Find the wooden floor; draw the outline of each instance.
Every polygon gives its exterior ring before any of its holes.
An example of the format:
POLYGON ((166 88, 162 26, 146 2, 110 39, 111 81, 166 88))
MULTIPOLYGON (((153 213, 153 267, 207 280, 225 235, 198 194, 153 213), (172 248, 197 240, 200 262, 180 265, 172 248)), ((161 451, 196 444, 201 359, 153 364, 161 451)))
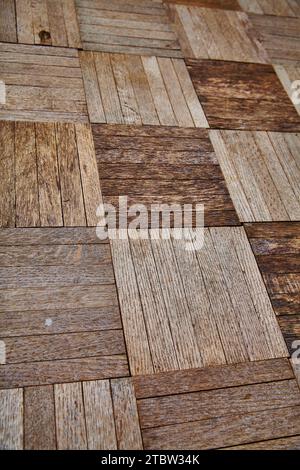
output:
MULTIPOLYGON (((0 449, 96 449, 100 450, 163 449, 300 449, 300 363, 295 360, 299 355, 300 333, 300 111, 291 85, 300 78, 300 0, 0 0, 0 449), (95 231, 101 214, 97 209, 101 202, 117 205, 120 196, 128 196, 128 205, 189 204, 192 220, 185 240, 180 240, 158 219, 152 225, 148 219, 141 238, 101 240, 95 231), (197 236, 195 204, 204 204, 203 248, 197 249, 197 236)), ((178 209, 170 215, 171 227, 178 227, 178 209)))

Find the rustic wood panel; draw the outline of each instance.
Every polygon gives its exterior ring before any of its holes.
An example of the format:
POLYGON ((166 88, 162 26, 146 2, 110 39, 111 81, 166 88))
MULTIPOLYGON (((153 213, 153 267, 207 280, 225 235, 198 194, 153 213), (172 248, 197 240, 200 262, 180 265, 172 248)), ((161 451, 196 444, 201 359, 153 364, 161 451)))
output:
POLYGON ((282 132, 289 131, 298 131, 300 127, 300 118, 295 110, 271 65, 215 61, 188 59, 186 62, 196 91, 208 121, 210 128, 276 131, 282 132), (256 105, 259 99, 260 107, 256 105))
POLYGON ((186 253, 176 240, 153 239, 149 240, 112 240, 113 258, 123 320, 130 364, 133 375, 142 375, 149 372, 152 363, 154 372, 257 360, 287 356, 287 351, 278 325, 254 258, 242 228, 215 228, 205 230, 204 248, 195 252, 195 258, 186 253), (146 346, 151 352, 150 364, 144 365, 136 352, 138 346, 145 358, 146 346), (183 281, 187 273, 193 273, 194 283, 183 281), (135 330, 129 329, 132 319, 132 311, 135 311, 135 330), (206 290, 208 298, 204 302, 202 296, 196 293, 206 290), (136 299, 134 309, 131 308, 133 291, 136 299), (231 255, 233 245, 236 251, 236 258, 231 255), (148 337, 140 341, 146 329, 148 337), (208 322, 207 315, 213 318, 208 322), (206 346, 209 341, 214 344, 206 346))
POLYGON ((81 48, 81 43, 79 30, 75 8, 75 0, 1 0, 0 37, 0 41, 13 43, 45 45, 75 48, 81 48))
POLYGON ((207 132, 202 130, 188 129, 181 133, 181 129, 164 127, 157 128, 144 126, 142 131, 134 126, 107 126, 93 125, 93 134, 104 203, 118 204, 118 196, 128 195, 128 204, 143 203, 150 209, 150 205, 155 203, 176 204, 193 204, 190 210, 195 212, 195 204, 205 203, 205 225, 231 225, 239 223, 236 216, 225 185, 222 173, 218 165, 207 132))
POLYGON ((258 221, 281 221, 300 220, 300 195, 298 182, 300 177, 298 162, 298 151, 300 143, 298 134, 294 134, 259 132, 229 131, 210 131, 210 136, 226 180, 230 194, 240 219, 245 222, 258 221))
POLYGON ((87 113, 85 96, 77 49, 57 48, 46 46, 36 46, 16 44, 0 43, 0 78, 6 85, 6 103, 0 108, 0 119, 11 120, 48 121, 62 121, 83 122, 87 121, 87 113))
POLYGON ((95 123, 150 125, 156 125, 190 127, 208 127, 207 121, 197 97, 183 60, 179 59, 149 57, 145 56, 133 56, 122 54, 107 54, 99 52, 80 52, 80 59, 82 66, 83 76, 87 99, 87 103, 90 120, 95 123))
POLYGON ((258 37, 247 15, 243 12, 205 8, 198 8, 194 6, 188 6, 180 4, 172 7, 171 12, 182 48, 185 57, 224 60, 232 60, 246 62, 269 63, 269 58, 258 37))
POLYGON ((241 10, 238 0, 165 0, 165 3, 176 4, 185 4, 190 5, 201 6, 209 8, 214 8, 230 10, 241 10))
POLYGON ((143 0, 136 2, 117 0, 99 0, 95 2, 91 0, 76 0, 77 11, 83 48, 82 49, 107 52, 116 52, 130 54, 139 54, 156 55, 168 57, 182 57, 182 56, 175 32, 170 24, 166 8, 162 3, 150 2, 147 0, 143 0))
POLYGON ((135 389, 144 445, 146 449, 155 448, 163 449, 180 448, 194 448, 207 449, 252 444, 263 440, 284 439, 299 434, 299 424, 292 417, 294 413, 299 414, 300 393, 290 365, 287 359, 276 360, 215 367, 195 370, 171 372, 134 378, 135 389), (288 396, 290 401, 288 407, 286 400, 288 396), (267 426, 265 420, 270 421, 267 426), (272 422, 277 424, 272 426, 272 422))
POLYGON ((300 436, 295 436, 293 437, 281 438, 277 439, 258 442, 252 444, 248 444, 237 446, 229 447, 222 450, 300 450, 300 436))
POLYGON ((3 120, 0 124, 0 146, 6 148, 1 157, 1 165, 5 171, 6 181, 0 193, 0 219, 2 227, 11 227, 14 223, 17 227, 84 226, 89 225, 96 226, 98 221, 96 214, 97 207, 102 201, 94 149, 90 127, 84 124, 54 123, 29 123, 23 122, 7 123, 3 120), (15 182, 12 192, 7 199, 7 192, 13 184, 15 182))
MULTIPOLYGON (((272 63, 277 64, 283 64, 299 65, 300 55, 300 25, 299 10, 298 12, 298 18, 290 17, 250 14, 250 19, 261 41, 269 56, 272 63)), ((273 2, 274 4, 278 2, 273 2)))
MULTIPOLYGON (((46 240, 49 244, 40 244, 32 235, 31 244, 22 247, 1 245, 0 263, 1 293, 0 311, 3 318, 0 328, 0 335, 5 344, 6 352, 6 362, 0 367, 1 387, 17 383, 21 385, 39 385, 71 380, 94 379, 127 374, 126 354, 109 245, 89 242, 86 246, 84 234, 81 230, 79 245, 63 244, 68 241, 63 238, 59 241, 59 228, 56 228, 58 244, 51 246, 51 237, 46 240)), ((76 235, 76 230, 71 230, 72 234, 76 235)))
POLYGON ((299 223, 291 223, 259 224, 246 224, 246 229, 256 260, 261 271, 264 279, 275 311, 278 316, 278 321, 290 353, 291 354, 295 351, 300 332, 300 317, 299 313, 300 299, 299 289, 300 283, 299 249, 300 245, 300 230, 299 223))

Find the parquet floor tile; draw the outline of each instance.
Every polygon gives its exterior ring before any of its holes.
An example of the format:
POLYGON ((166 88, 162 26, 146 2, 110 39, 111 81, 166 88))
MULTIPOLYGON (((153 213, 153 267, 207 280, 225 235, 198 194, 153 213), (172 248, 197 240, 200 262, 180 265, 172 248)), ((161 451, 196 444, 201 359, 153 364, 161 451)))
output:
POLYGON ((299 449, 300 419, 300 392, 288 360, 279 358, 278 360, 258 362, 233 366, 213 367, 206 369, 172 372, 147 376, 135 377, 134 381, 137 398, 137 403, 145 449, 193 449, 204 450, 242 445, 246 448, 299 449))
POLYGON ((220 129, 234 129, 257 130, 286 132, 287 131, 294 132, 300 130, 300 118, 285 91, 272 66, 265 64, 256 64, 194 59, 188 59, 186 62, 196 91, 208 121, 210 127, 220 129))
POLYGON ((207 121, 194 89, 184 61, 180 59, 161 58, 118 54, 110 54, 98 52, 81 52, 80 56, 90 121, 94 123, 177 126, 186 127, 208 127, 207 121))
POLYGON ((238 11, 223 10, 178 4, 170 6, 173 20, 176 28, 183 53, 186 58, 199 58, 221 60, 229 60, 246 62, 269 63, 269 58, 256 33, 246 13, 238 11))
POLYGON ((0 167, 3 180, 0 189, 0 227, 27 227, 96 226, 98 221, 96 214, 97 207, 102 202, 92 136, 90 128, 87 124, 24 122, 15 122, 1 121, 0 126, 0 167))
MULTIPOLYGON (((128 196, 128 205, 139 204, 144 204, 150 215, 151 205, 158 204, 180 205, 178 210, 182 209, 183 204, 190 204, 194 225, 196 213, 196 204, 204 204, 205 214, 204 225, 238 225, 239 221, 235 212, 219 166, 206 130, 146 126, 142 127, 108 125, 93 125, 93 135, 103 198, 103 202, 117 206, 119 196, 128 196)), ((171 221, 176 227, 176 219, 171 221)))
POLYGON ((246 230, 259 267, 262 274, 282 331, 291 355, 296 352, 298 346, 300 331, 300 235, 300 222, 281 223, 258 224, 246 224, 246 230))
POLYGON ((132 54, 154 55, 168 57, 182 57, 182 55, 176 35, 169 20, 167 9, 162 3, 149 0, 95 0, 76 0, 77 10, 83 49, 106 52, 114 52, 132 54))
POLYGON ((282 221, 300 221, 300 171, 299 158, 300 140, 298 134, 269 132, 221 131, 210 131, 210 137, 212 141, 234 204, 241 221, 245 222, 282 221))
MULTIPOLYGON (((300 16, 298 13, 298 17, 287 17, 250 14, 250 19, 257 33, 273 64, 294 65, 298 66, 300 62, 300 16)), ((297 7, 300 8, 300 3, 297 7)))
POLYGON ((5 363, 0 366, 0 388, 4 389, 86 380, 92 380, 124 376, 128 375, 128 368, 109 244, 100 242, 97 238, 94 229, 60 229, 1 229, 0 234, 0 308, 1 314, 0 337, 5 346, 5 363))
MULTIPOLYGON (((133 375, 148 374, 177 369, 186 369, 221 364, 252 361, 285 356, 287 353, 281 333, 243 228, 239 227, 205 228, 203 248, 196 251, 187 251, 185 240, 177 240, 173 237, 167 240, 151 237, 147 240, 111 240, 113 260, 130 367, 133 375)), ((152 233, 157 236, 157 230, 152 233)))
POLYGON ((0 104, 0 118, 7 120, 63 121, 84 122, 88 120, 84 90, 77 50, 68 48, 55 48, 47 46, 36 46, 0 43, 0 80, 5 83, 6 95, 5 104, 0 104))
POLYGON ((1 14, 0 17, 0 41, 13 43, 45 45, 65 47, 80 48, 81 44, 74 0, 1 0, 0 5, 1 14))

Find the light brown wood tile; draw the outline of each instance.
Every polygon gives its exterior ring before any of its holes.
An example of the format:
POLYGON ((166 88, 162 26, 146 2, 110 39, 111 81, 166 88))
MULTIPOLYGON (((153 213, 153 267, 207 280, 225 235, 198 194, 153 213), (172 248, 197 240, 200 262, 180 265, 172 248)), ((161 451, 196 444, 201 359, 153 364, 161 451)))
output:
POLYGON ((161 3, 153 2, 149 0, 130 1, 116 0, 76 0, 77 11, 83 48, 85 50, 90 50, 106 52, 119 52, 117 53, 152 55, 170 57, 182 57, 182 55, 176 35, 169 20, 166 6, 161 3))
POLYGON ((266 15, 286 16, 291 17, 300 17, 300 6, 298 0, 238 0, 240 7, 245 11, 251 13, 266 15))
MULTIPOLYGON (((299 434, 300 392, 288 361, 284 359, 232 366, 227 366, 189 371, 190 381, 186 383, 186 378, 180 371, 157 375, 137 377, 134 380, 143 439, 145 449, 209 449, 251 444, 254 449, 257 441, 289 438, 295 436, 289 444, 281 442, 281 446, 294 446, 299 444, 299 434), (160 396, 160 384, 167 396, 160 396), (166 382, 170 389, 166 393, 166 382), (231 384, 226 381, 231 377, 231 384)), ((277 446, 271 443, 270 448, 277 446)))
POLYGON ((52 121, 62 121, 83 122, 87 121, 86 101, 77 50, 68 48, 60 48, 45 46, 36 46, 16 44, 0 43, 0 80, 5 83, 6 91, 6 103, 0 105, 0 119, 11 120, 52 121))
POLYGON ((69 123, 13 122, 1 121, 0 126, 0 147, 1 151, 0 166, 4 182, 0 189, 0 227, 27 227, 96 226, 98 219, 96 213, 97 208, 102 201, 92 136, 89 125, 80 123, 74 124, 69 123))
MULTIPOLYGON (((35 229, 22 230, 32 244, 16 246, 1 244, 0 263, 0 308, 2 319, 0 329, 0 336, 5 345, 5 363, 0 366, 0 388, 50 384, 59 382, 98 379, 128 375, 127 361, 112 264, 109 243, 86 244, 83 230, 78 244, 60 244, 59 235, 60 228, 53 229, 53 238, 58 233, 58 238, 55 247, 51 243, 51 237, 48 238, 50 245, 38 243, 35 236, 35 229)), ((70 229, 70 235, 76 235, 77 229, 70 229)), ((46 389, 37 389, 37 394, 43 394, 46 389)), ((0 236, 7 230, 2 229, 0 236)))
POLYGON ((299 183, 300 179, 299 160, 299 154, 300 142, 298 134, 265 132, 223 131, 210 131, 210 136, 226 180, 231 196, 240 219, 245 222, 300 220, 300 198, 299 183))
POLYGON ((287 355, 287 351, 261 277, 243 228, 205 228, 204 248, 197 251, 186 252, 184 240, 115 240, 111 242, 114 266, 129 360, 132 374, 137 375, 179 369, 186 369, 211 365, 252 361, 287 355))
POLYGON ((192 58, 198 58, 222 60, 230 60, 246 62, 268 63, 269 59, 267 54, 258 37, 246 13, 242 12, 198 7, 179 4, 171 7, 172 18, 175 24, 181 46, 185 57, 192 58))
POLYGON ((47 45, 66 47, 80 48, 81 44, 74 0, 1 0, 0 41, 13 43, 47 45))
POLYGON ((91 122, 95 123, 149 125, 157 125, 191 127, 209 127, 201 106, 198 100, 190 78, 183 60, 179 59, 161 58, 142 56, 133 56, 121 54, 109 54, 98 52, 81 52, 80 57, 87 100, 88 111, 91 122))

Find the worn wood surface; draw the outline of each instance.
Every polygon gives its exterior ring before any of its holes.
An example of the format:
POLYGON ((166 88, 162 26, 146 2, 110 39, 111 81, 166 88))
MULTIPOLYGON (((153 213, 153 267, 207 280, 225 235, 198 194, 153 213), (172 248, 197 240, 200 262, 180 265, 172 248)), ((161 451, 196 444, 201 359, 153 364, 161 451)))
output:
POLYGON ((300 174, 298 164, 298 155, 300 142, 298 134, 283 133, 230 131, 210 131, 210 136, 224 175, 232 199, 240 219, 245 222, 282 221, 297 221, 300 217, 300 201, 299 182, 300 174))
MULTIPOLYGON (((252 14, 249 15, 254 28, 269 56, 272 63, 276 64, 299 65, 300 55, 300 14, 299 3, 297 17, 293 17, 279 16, 272 16, 252 14)), ((274 4, 278 2, 273 2, 274 4)))
POLYGON ((11 120, 52 121, 65 121, 82 122, 87 121, 87 112, 82 77, 77 50, 62 47, 36 46, 16 44, 0 43, 0 79, 6 83, 6 102, 0 106, 0 119, 11 120))
POLYGON ((76 13, 74 0, 1 0, 0 37, 0 41, 14 43, 44 45, 79 48, 81 47, 81 42, 76 13))
POLYGON ((76 0, 77 11, 83 49, 106 52, 114 52, 130 54, 139 54, 156 55, 168 57, 182 57, 179 44, 175 33, 169 21, 166 8, 162 3, 151 2, 148 0, 143 0, 136 2, 117 0, 99 0, 95 2, 91 0, 76 0))
POLYGON ((130 126, 107 126, 93 125, 93 135, 104 203, 118 204, 118 196, 126 195, 128 199, 128 204, 143 203, 150 209, 150 204, 192 204, 191 211, 196 212, 196 204, 205 203, 205 225, 230 225, 239 223, 236 216, 211 144, 207 132, 203 130, 160 127, 157 131, 155 127, 136 127, 130 126))
POLYGON ((189 127, 208 127, 206 119, 193 87, 183 60, 179 59, 149 57, 145 56, 133 56, 122 54, 110 54, 98 52, 85 52, 79 52, 81 62, 89 115, 91 122, 113 124, 157 125, 189 127))
POLYGON ((195 257, 181 250, 176 241, 148 240, 112 241, 112 248, 116 279, 120 295, 120 302, 129 354, 129 361, 134 375, 149 373, 149 350, 152 351, 152 366, 155 372, 237 362, 286 356, 287 352, 269 300, 249 245, 242 228, 216 228, 205 231, 204 248, 196 252, 195 257), (193 277, 199 281, 190 284, 184 281, 186 272, 193 272, 193 277), (138 287, 140 294, 135 302, 134 310, 130 306, 133 302, 131 293, 136 292, 138 287), (132 322, 132 311, 135 311, 135 332, 128 327, 132 322), (203 281, 203 297, 195 294, 203 281), (143 356, 135 354, 137 346, 145 352, 143 356), (236 258, 232 258, 231 247, 236 249, 236 258), (146 367, 143 359, 146 352, 146 345, 148 362, 146 367), (149 332, 147 338, 142 339, 145 330, 149 332), (206 318, 209 312, 212 318, 209 322, 206 318), (208 296, 204 303, 205 288, 208 296), (151 286, 152 294, 148 291, 147 285, 151 286), (168 318, 168 322, 163 322, 163 318, 168 318), (155 326, 160 323, 160 330, 155 326), (207 342, 211 343, 208 350, 207 342))
POLYGON ((90 127, 86 124, 5 122, 1 121, 0 146, 6 149, 1 157, 1 165, 6 168, 7 178, 3 189, 0 193, 0 215, 1 227, 25 227, 96 226, 98 221, 96 213, 97 207, 102 201, 93 143, 90 127), (8 200, 6 190, 10 186, 15 186, 8 200))
POLYGON ((65 245, 63 240, 55 246, 39 244, 33 237, 30 245, 25 245, 24 249, 2 245, 0 258, 1 298, 1 314, 3 318, 0 329, 0 336, 6 347, 6 360, 4 365, 0 367, 1 387, 16 383, 23 385, 47 384, 73 377, 77 380, 86 378, 86 373, 97 379, 97 369, 101 378, 105 375, 109 377, 110 371, 114 377, 114 366, 118 375, 120 370, 126 374, 125 346, 124 342, 109 246, 108 244, 85 244, 84 236, 80 245, 65 245), (78 363, 77 370, 68 370, 73 360, 78 363), (92 366, 95 356, 97 360, 92 366))
POLYGON ((238 0, 240 7, 246 12, 264 15, 272 15, 288 17, 300 17, 300 6, 298 0, 238 0))
POLYGON ((297 87, 298 82, 300 75, 300 66, 292 65, 274 65, 275 70, 282 84, 294 105, 299 115, 300 115, 299 93, 297 93, 299 86, 297 87))
POLYGON ((243 12, 205 8, 190 7, 185 5, 179 4, 171 8, 171 12, 185 57, 224 60, 230 60, 246 62, 268 63, 269 59, 265 50, 247 15, 243 12))
POLYGON ((299 251, 300 243, 300 230, 299 223, 276 223, 274 224, 252 224, 246 225, 246 229, 256 260, 264 278, 274 309, 278 317, 279 324, 291 355, 296 351, 300 332, 300 317, 299 313, 300 299, 299 289, 300 283, 299 251))
POLYGON ((298 131, 300 127, 300 118, 289 99, 272 66, 271 65, 243 63, 189 59, 186 62, 196 91, 203 108, 209 124, 211 128, 277 131, 281 132, 290 131, 298 131))

